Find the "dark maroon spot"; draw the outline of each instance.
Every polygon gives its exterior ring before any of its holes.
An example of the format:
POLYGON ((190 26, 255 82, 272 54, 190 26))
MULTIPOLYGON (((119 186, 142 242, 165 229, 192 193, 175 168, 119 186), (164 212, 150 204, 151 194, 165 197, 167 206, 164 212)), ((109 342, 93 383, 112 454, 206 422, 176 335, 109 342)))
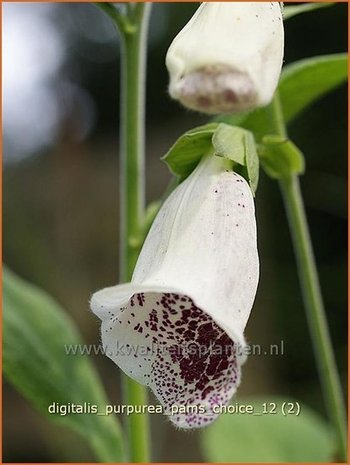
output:
POLYGON ((197 104, 202 107, 209 107, 211 105, 211 101, 208 97, 200 96, 197 99, 197 104))
POLYGON ((230 89, 228 89, 224 91, 224 99, 228 102, 232 103, 236 103, 237 101, 237 96, 235 92, 230 89))

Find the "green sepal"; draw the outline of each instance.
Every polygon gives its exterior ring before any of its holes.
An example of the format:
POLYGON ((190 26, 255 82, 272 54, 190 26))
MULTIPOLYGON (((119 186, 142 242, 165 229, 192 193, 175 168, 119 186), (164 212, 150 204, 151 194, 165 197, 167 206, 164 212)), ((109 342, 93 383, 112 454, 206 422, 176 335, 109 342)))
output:
POLYGON ((215 131, 212 138, 212 142, 214 150, 214 155, 223 157, 231 160, 236 164, 240 165, 243 168, 235 167, 235 170, 245 178, 249 182, 252 192, 255 193, 257 188, 259 175, 259 161, 254 138, 251 132, 241 128, 221 123, 215 131))
POLYGON ((202 156, 207 153, 211 149, 212 139, 214 133, 219 124, 220 123, 209 123, 186 132, 181 136, 178 139, 165 155, 161 159, 166 162, 171 172, 182 180, 184 180, 192 172, 199 162, 202 156))
POLYGON ((304 173, 305 165, 303 154, 293 142, 287 138, 276 135, 265 135, 258 147, 258 152, 262 167, 268 176, 275 179, 280 179, 295 174, 299 175, 304 173))
POLYGON ((195 168, 199 162, 202 156, 212 151, 214 156, 223 157, 232 161, 235 163, 235 170, 243 176, 249 183, 253 193, 256 191, 259 173, 259 159, 257 153, 253 135, 248 131, 244 129, 222 123, 211 123, 204 126, 192 129, 181 136, 162 159, 166 162, 171 172, 177 176, 181 181, 187 178, 195 168))

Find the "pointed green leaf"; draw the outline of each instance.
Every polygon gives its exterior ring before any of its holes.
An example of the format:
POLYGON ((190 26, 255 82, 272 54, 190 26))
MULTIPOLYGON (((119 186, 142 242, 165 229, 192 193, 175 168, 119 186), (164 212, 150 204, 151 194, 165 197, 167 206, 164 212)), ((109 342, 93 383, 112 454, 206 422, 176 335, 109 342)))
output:
POLYGON ((3 272, 3 363, 4 375, 31 404, 49 419, 72 428, 85 437, 101 462, 117 462, 123 460, 123 449, 121 431, 115 417, 81 413, 61 415, 48 412, 49 405, 56 403, 64 406, 69 404, 94 405, 102 412, 108 402, 97 373, 87 355, 67 355, 65 348, 83 343, 73 322, 61 307, 46 293, 34 286, 27 283, 5 268, 3 272))
POLYGON ((282 104, 283 112, 285 119, 287 123, 293 120, 302 111, 311 104, 346 81, 348 76, 348 58, 347 54, 334 54, 336 55, 321 56, 302 60, 292 64, 284 68, 279 88, 279 92, 282 104))
POLYGON ((320 416, 304 405, 300 405, 300 414, 296 415, 297 409, 295 400, 272 397, 240 400, 239 404, 253 407, 255 415, 251 413, 225 413, 212 425, 203 431, 201 441, 203 453, 206 461, 210 462, 231 463, 241 462, 258 463, 293 462, 331 462, 334 458, 334 441, 332 432, 326 423, 320 416), (281 411, 284 402, 285 407, 284 412, 293 412, 286 415, 281 411), (264 404, 266 404, 265 410, 270 413, 261 414, 264 410, 264 404))

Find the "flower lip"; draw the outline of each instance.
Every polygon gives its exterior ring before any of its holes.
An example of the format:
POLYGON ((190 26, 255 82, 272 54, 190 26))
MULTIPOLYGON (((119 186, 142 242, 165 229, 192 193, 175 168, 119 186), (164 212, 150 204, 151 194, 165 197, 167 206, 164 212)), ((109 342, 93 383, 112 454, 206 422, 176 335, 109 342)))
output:
POLYGON ((225 331, 216 324, 213 318, 199 308, 189 296, 173 291, 169 292, 150 291, 149 287, 146 292, 136 292, 120 307, 113 310, 110 305, 112 295, 116 303, 121 292, 116 287, 103 290, 94 295, 91 302, 92 310, 103 320, 102 333, 106 355, 119 365, 123 371, 137 381, 150 387, 163 406, 164 411, 175 425, 185 428, 192 428, 204 426, 215 420, 218 414, 212 410, 215 405, 226 404, 235 392, 240 381, 240 368, 245 359, 241 351, 240 343, 232 341, 225 331))
MULTIPOLYGON (((225 319, 218 315, 215 308, 206 306, 200 297, 194 294, 190 288, 178 288, 166 286, 161 286, 157 284, 146 283, 142 284, 127 283, 119 285, 108 287, 94 293, 91 298, 90 303, 90 307, 94 314, 99 317, 102 322, 118 317, 129 303, 134 295, 139 294, 147 295, 158 294, 172 294, 184 296, 192 301, 194 306, 201 309, 201 311, 210 317, 216 325, 222 329, 240 348, 245 347, 245 340, 240 328, 233 328, 225 319)), ((246 359, 242 353, 241 358, 242 365, 246 359)))

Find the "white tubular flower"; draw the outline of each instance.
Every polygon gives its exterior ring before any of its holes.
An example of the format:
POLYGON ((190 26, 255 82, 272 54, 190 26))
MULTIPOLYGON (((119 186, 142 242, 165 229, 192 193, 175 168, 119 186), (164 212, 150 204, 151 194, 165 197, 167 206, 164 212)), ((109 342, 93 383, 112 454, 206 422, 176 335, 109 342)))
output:
POLYGON ((175 189, 162 206, 147 236, 130 283, 104 289, 94 294, 91 301, 91 309, 102 321, 102 341, 108 356, 127 374, 140 383, 150 387, 161 403, 173 423, 184 428, 194 428, 207 425, 217 417, 219 412, 212 411, 215 405, 228 403, 240 383, 241 366, 245 359, 244 349, 246 345, 243 333, 253 304, 258 282, 259 269, 253 196, 247 182, 232 170, 230 161, 211 155, 204 157, 192 174, 175 189))
POLYGON ((188 108, 211 114, 243 111, 268 104, 272 98, 278 83, 282 65, 284 45, 284 32, 281 5, 277 2, 208 2, 201 5, 191 19, 175 38, 170 46, 166 58, 166 63, 170 76, 169 94, 188 108))

